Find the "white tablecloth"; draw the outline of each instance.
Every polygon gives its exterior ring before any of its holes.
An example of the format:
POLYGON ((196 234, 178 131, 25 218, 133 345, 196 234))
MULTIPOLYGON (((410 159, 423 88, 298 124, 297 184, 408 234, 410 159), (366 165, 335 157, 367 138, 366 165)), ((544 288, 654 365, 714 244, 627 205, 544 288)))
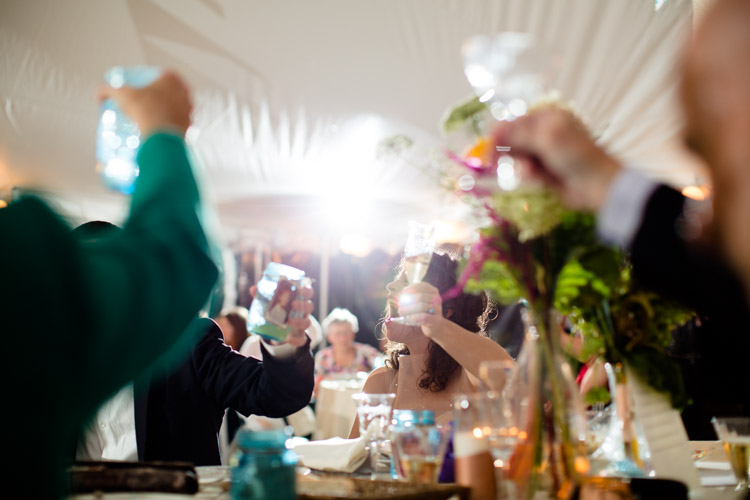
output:
POLYGON ((316 431, 314 435, 315 440, 337 437, 347 438, 351 429, 356 413, 356 405, 351 395, 361 392, 364 382, 362 378, 343 380, 323 380, 320 384, 315 407, 316 417, 316 431))

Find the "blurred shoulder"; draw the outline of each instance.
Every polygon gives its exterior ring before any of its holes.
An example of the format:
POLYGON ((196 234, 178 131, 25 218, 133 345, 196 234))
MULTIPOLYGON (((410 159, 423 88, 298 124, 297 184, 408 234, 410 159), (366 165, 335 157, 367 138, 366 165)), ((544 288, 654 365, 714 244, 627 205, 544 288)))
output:
POLYGON ((391 389, 390 385, 392 380, 395 380, 395 370, 392 369, 385 366, 382 366, 371 372, 368 377, 363 388, 363 392, 376 394, 389 392, 391 389))

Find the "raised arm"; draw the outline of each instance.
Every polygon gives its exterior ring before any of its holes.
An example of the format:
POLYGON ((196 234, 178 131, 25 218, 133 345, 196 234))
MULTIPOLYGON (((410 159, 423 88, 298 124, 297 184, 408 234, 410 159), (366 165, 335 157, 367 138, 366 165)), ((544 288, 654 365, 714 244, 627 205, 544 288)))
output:
POLYGON ((219 407, 235 409, 245 415, 255 414, 275 418, 285 417, 303 407, 310 402, 313 388, 313 359, 309 347, 309 341, 301 346, 289 345, 289 352, 278 356, 270 353, 267 347, 263 346, 263 361, 250 357, 243 356, 224 344, 221 331, 215 323, 207 319, 199 319, 204 327, 209 326, 209 330, 193 349, 192 361, 196 373, 205 392, 213 397, 219 407))
POLYGON ((475 378, 479 379, 479 365, 484 361, 493 361, 512 360, 511 356, 499 345, 487 337, 467 330, 449 319, 453 311, 443 311, 442 302, 438 289, 426 282, 420 282, 406 288, 402 294, 411 296, 413 300, 405 301, 400 299, 398 310, 399 314, 421 324, 423 333, 439 345, 475 378))
POLYGON ((189 323, 204 304, 217 276, 216 268, 210 257, 209 245, 201 224, 201 201, 183 138, 190 121, 191 104, 188 89, 176 75, 167 73, 149 87, 142 89, 102 87, 99 98, 114 98, 139 126, 144 140, 137 156, 140 172, 132 199, 130 214, 121 233, 97 242, 79 245, 78 260, 80 279, 83 286, 81 299, 88 315, 79 327, 88 334, 79 359, 82 386, 87 386, 92 395, 104 395, 128 380, 169 347, 184 333, 185 347, 196 338, 186 329, 189 323), (91 373, 103 373, 106 377, 91 377, 91 373))

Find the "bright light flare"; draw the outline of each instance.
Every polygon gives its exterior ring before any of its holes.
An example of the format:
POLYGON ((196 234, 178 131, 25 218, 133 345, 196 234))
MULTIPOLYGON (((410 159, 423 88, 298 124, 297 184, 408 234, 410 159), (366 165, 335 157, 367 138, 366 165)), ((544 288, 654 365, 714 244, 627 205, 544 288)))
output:
POLYGON ((683 195, 689 198, 696 200, 701 201, 706 199, 709 193, 708 188, 692 185, 694 186, 687 186, 681 190, 683 195))
POLYGON ((355 233, 350 233, 342 236, 339 241, 339 248, 343 253, 357 257, 364 257, 370 254, 373 248, 373 243, 367 236, 355 233))

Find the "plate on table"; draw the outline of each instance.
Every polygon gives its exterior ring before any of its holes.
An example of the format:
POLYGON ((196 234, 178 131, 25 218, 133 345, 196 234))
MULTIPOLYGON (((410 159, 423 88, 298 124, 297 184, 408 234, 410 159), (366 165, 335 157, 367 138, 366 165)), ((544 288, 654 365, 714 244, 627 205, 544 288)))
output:
POLYGON ((455 484, 438 484, 430 485, 391 481, 374 480, 338 475, 333 475, 314 473, 307 475, 297 475, 297 499, 302 500, 402 500, 422 499, 427 500, 446 500, 454 496, 463 499, 468 499, 469 488, 455 484))
POLYGON ((198 478, 199 485, 216 484, 231 480, 231 468, 228 466, 197 466, 195 468, 198 478))

